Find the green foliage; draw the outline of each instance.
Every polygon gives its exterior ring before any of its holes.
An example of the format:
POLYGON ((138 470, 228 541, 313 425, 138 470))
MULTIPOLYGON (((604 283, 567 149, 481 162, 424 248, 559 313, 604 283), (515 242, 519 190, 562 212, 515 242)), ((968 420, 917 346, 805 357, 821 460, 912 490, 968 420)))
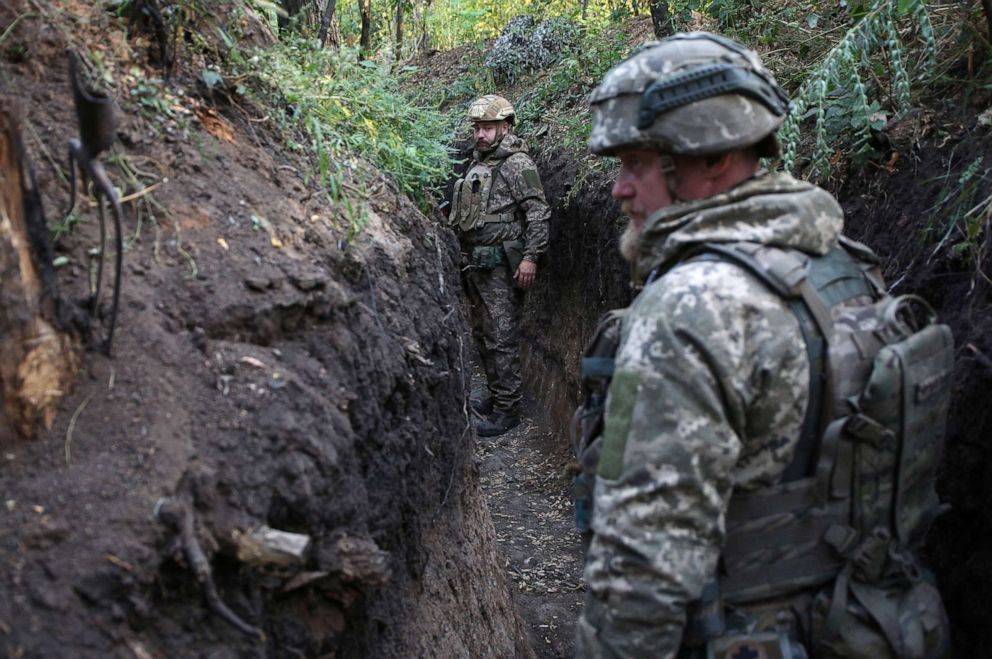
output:
POLYGON ((981 265, 985 258, 985 236, 992 218, 992 195, 976 203, 976 199, 982 190, 988 190, 992 179, 981 155, 972 160, 956 178, 950 170, 940 178, 943 182, 937 201, 929 210, 928 228, 926 233, 929 237, 939 231, 941 236, 932 254, 936 255, 945 245, 950 245, 952 252, 969 263, 976 274, 988 281, 988 277, 981 271, 981 265))
POLYGON ((848 145, 854 164, 863 162, 872 151, 871 135, 885 126, 890 116, 899 117, 910 109, 911 97, 910 82, 912 78, 908 61, 915 37, 922 46, 924 63, 914 72, 925 79, 932 68, 936 51, 934 32, 923 0, 877 0, 870 8, 852 7, 851 12, 857 20, 811 70, 806 72, 805 80, 793 102, 791 112, 780 134, 785 147, 784 162, 786 169, 792 169, 796 162, 800 137, 800 125, 808 118, 814 118, 815 145, 813 150, 812 171, 819 178, 828 178, 838 145, 848 145), (887 87, 881 82, 883 78, 890 81, 887 87))
POLYGON ((489 0, 449 0, 433 4, 427 22, 431 43, 436 47, 446 49, 465 43, 496 38, 511 19, 519 15, 533 16, 537 22, 554 17, 565 17, 580 21, 589 29, 597 31, 616 21, 618 8, 626 5, 618 0, 589 0, 585 20, 582 22, 580 2, 576 0, 508 0, 504 2, 493 2, 489 0))
MULTIPOLYGON (((394 179, 400 189, 423 205, 428 203, 429 192, 445 180, 453 165, 446 145, 450 137, 445 119, 436 111, 416 106, 399 92, 400 81, 383 66, 371 61, 358 61, 356 51, 321 49, 308 40, 293 38, 258 54, 254 73, 269 89, 277 91, 281 101, 289 103, 292 123, 305 134, 316 157, 319 175, 330 198, 335 201, 346 201, 343 187, 352 186, 361 193, 361 171, 353 156, 365 158, 394 179)), ((403 75, 416 75, 412 67, 403 75)))

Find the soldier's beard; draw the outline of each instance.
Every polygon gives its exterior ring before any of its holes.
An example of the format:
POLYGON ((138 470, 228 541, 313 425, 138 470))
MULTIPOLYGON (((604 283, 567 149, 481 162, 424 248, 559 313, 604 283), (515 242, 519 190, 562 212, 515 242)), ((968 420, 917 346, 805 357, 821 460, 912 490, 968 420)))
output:
POLYGON ((621 254, 628 262, 633 263, 636 261, 639 241, 641 236, 642 230, 633 219, 629 219, 621 238, 619 247, 621 254))
POLYGON ((621 212, 628 217, 628 222, 622 235, 621 235, 619 248, 622 256, 630 263, 634 263, 636 259, 639 240, 643 231, 644 223, 643 219, 636 219, 638 215, 637 209, 630 200, 626 200, 621 203, 621 212))

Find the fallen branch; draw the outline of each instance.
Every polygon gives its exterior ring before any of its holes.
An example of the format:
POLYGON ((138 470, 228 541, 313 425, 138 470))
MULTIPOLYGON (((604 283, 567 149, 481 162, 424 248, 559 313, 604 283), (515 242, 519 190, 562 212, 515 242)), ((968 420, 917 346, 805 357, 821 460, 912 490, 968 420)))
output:
POLYGON ((193 514, 187 505, 177 500, 167 498, 158 500, 155 509, 155 517, 178 532, 183 550, 189 567, 203 586, 209 609, 244 634, 255 637, 264 642, 265 636, 262 630, 245 622, 222 601, 218 593, 212 574, 210 563, 202 549, 196 535, 193 514))
POLYGON ((145 195, 150 193, 162 184, 162 180, 149 186, 120 198, 119 201, 121 204, 139 199, 145 195))

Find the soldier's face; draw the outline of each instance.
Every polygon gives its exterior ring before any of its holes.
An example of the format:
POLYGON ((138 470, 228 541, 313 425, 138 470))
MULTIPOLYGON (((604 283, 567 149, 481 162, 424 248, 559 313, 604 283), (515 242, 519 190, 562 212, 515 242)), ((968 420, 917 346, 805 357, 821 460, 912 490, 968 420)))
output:
POLYGON ((482 121, 474 123, 474 136, 476 149, 485 150, 489 148, 507 134, 508 130, 508 124, 504 121, 482 121))
POLYGON ((634 228, 638 233, 642 229, 646 218, 658 209, 668 206, 673 202, 666 180, 666 175, 662 168, 662 155, 657 151, 645 149, 622 149, 617 154, 621 164, 621 168, 611 192, 613 198, 620 202, 622 212, 629 217, 634 228))

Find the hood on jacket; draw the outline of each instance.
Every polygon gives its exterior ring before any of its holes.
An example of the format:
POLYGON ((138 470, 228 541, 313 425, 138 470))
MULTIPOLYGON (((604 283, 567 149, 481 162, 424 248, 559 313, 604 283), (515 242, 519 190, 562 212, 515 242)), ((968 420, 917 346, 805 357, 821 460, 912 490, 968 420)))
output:
POLYGON ((793 248, 814 255, 823 255, 835 245, 843 227, 843 211, 831 194, 816 186, 783 173, 767 173, 748 180, 729 190, 702 200, 675 204, 659 210, 647 218, 638 245, 638 253, 634 269, 636 279, 643 281, 653 269, 669 267, 690 249, 702 243, 751 241, 766 245, 793 248))
POLYGON ((477 161, 481 162, 493 160, 503 160, 516 153, 528 153, 528 148, 524 139, 512 133, 507 133, 502 140, 491 149, 484 152, 477 149, 473 151, 473 158, 477 161))

